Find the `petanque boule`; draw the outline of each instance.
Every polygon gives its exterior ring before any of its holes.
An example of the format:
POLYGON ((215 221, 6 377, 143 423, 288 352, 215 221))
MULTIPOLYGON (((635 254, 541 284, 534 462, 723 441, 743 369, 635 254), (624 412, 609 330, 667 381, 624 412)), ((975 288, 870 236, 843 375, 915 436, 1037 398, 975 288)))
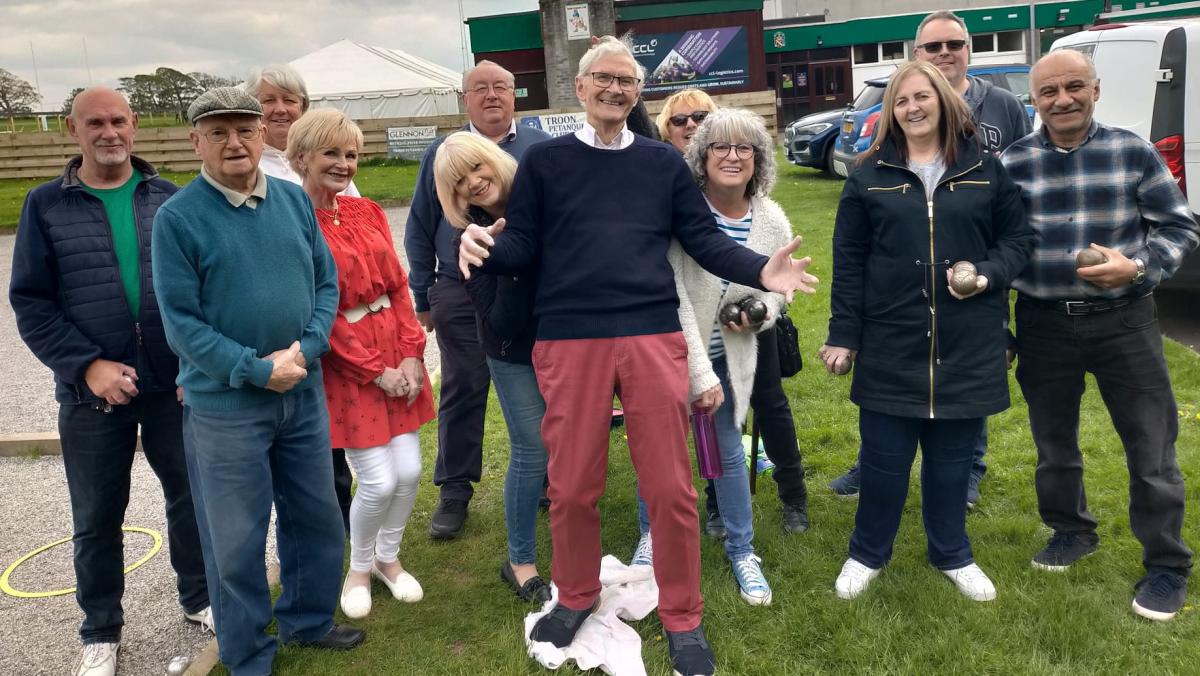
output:
POLYGON ((950 286, 957 294, 965 296, 975 292, 977 288, 977 269, 973 264, 967 261, 959 261, 953 265, 950 286))
POLYGON ((844 375, 850 372, 853 365, 853 359, 848 357, 834 362, 832 370, 835 375, 844 375))
POLYGON ((740 315, 742 308, 737 304, 731 303, 722 307, 719 312, 718 318, 721 325, 726 325, 731 323, 736 324, 740 322, 740 315))
POLYGON ((1095 249, 1089 247, 1079 251, 1076 257, 1076 264, 1078 268, 1090 267, 1108 262, 1108 258, 1101 252, 1095 249))
POLYGON ((754 297, 747 297, 739 303, 740 310, 745 312, 750 323, 755 325, 763 323, 765 321, 768 309, 765 303, 759 299, 754 297))

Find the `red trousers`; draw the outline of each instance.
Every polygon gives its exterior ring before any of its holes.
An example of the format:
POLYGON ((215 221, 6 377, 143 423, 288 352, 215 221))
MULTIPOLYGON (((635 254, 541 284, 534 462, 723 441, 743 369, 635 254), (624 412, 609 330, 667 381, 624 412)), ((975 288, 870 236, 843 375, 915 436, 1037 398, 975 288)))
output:
POLYGON ((559 588, 561 604, 578 611, 590 607, 600 593, 601 538, 598 502, 604 491, 608 467, 608 447, 613 393, 621 399, 631 455, 641 494, 649 509, 654 552, 654 571, 660 592, 658 612, 666 631, 689 631, 700 624, 704 605, 699 589, 699 526, 687 444, 688 394, 687 347, 681 332, 613 338, 537 341, 533 351, 533 364, 547 410, 541 428, 549 456, 548 466, 551 534, 553 547, 552 578, 559 588))

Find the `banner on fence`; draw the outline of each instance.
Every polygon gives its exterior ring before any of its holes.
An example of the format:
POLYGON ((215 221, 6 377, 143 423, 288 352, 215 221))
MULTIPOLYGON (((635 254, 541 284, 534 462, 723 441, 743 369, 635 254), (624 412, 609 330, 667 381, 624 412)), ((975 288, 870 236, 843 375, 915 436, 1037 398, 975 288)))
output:
POLYGON ((671 33, 634 35, 634 56, 647 72, 644 93, 669 92, 687 88, 713 89, 747 85, 750 77, 747 33, 743 27, 732 26, 671 33))
POLYGON ((415 126, 413 127, 388 127, 386 131, 387 135, 388 158, 400 158, 420 160, 428 147, 433 143, 437 136, 437 126, 415 126))
POLYGON ((533 127, 544 131, 555 137, 573 133, 581 129, 586 119, 586 113, 579 112, 562 114, 527 116, 520 118, 520 124, 533 127))

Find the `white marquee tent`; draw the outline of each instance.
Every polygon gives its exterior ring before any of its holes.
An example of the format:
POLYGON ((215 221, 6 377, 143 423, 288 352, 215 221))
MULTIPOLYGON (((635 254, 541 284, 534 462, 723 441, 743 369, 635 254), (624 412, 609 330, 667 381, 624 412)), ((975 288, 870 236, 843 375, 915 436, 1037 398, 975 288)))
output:
POLYGON ((354 119, 433 116, 460 113, 461 74, 399 50, 366 45, 348 40, 343 40, 289 62, 305 79, 313 107, 335 107, 354 119))

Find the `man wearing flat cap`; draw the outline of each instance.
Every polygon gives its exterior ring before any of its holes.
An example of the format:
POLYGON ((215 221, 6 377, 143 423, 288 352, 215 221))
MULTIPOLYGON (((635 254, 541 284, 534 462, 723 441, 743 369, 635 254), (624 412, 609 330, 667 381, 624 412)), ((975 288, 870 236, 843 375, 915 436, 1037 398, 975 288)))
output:
POLYGON ((201 174, 162 206, 155 217, 152 248, 154 284, 170 346, 179 357, 178 384, 182 387, 184 444, 222 660, 234 675, 269 673, 277 644, 265 631, 272 618, 271 596, 265 573, 265 545, 272 503, 276 506, 282 591, 274 608, 279 641, 337 649, 353 648, 364 638, 361 630, 333 624, 343 557, 343 527, 333 485, 328 422, 318 358, 325 353, 338 299, 336 270, 306 194, 296 185, 265 176, 258 166, 264 143, 261 105, 239 88, 222 87, 201 94, 188 109, 193 147, 202 160, 201 174))

